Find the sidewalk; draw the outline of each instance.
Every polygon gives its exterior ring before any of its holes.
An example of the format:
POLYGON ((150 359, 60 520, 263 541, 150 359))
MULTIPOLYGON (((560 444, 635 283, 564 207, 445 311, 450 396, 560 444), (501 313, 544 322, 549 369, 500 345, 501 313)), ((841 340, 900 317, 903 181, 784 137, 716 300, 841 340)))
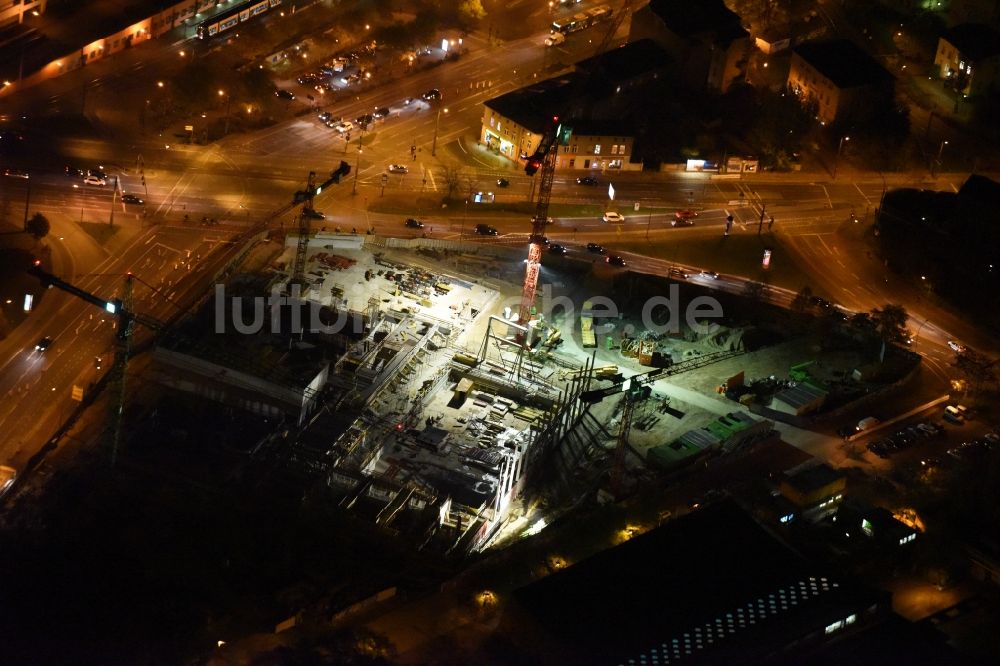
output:
POLYGON ((455 141, 448 144, 447 148, 458 160, 475 167, 480 168, 484 167, 500 171, 511 172, 519 170, 519 164, 508 158, 498 154, 487 148, 478 141, 464 135, 455 141))

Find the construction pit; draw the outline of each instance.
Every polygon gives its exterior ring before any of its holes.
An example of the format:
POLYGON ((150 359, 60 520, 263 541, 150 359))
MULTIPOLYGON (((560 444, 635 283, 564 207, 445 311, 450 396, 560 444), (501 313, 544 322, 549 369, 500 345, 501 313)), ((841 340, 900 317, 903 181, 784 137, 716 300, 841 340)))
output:
MULTIPOLYGON (((461 554, 480 550, 574 506, 581 498, 618 499, 650 481, 680 472, 703 460, 745 448, 774 434, 772 418, 718 392, 741 371, 748 377, 780 375, 801 362, 809 345, 797 337, 747 353, 747 328, 726 325, 727 319, 655 331, 638 317, 643 296, 629 294, 618 314, 600 310, 591 294, 629 292, 621 285, 598 279, 587 265, 578 273, 545 269, 536 308, 527 327, 516 324, 520 288, 512 282, 520 247, 482 249, 474 244, 413 240, 404 249, 364 235, 318 234, 309 242, 299 294, 331 315, 347 314, 348 329, 289 336, 264 335, 265 343, 286 351, 299 348, 322 351, 327 365, 314 382, 293 395, 302 408, 294 434, 266 442, 341 506, 436 550, 461 554), (551 310, 545 307, 546 289, 568 297, 575 307, 551 310)), ((288 272, 297 244, 289 241, 259 281, 258 289, 294 293, 288 272)), ((219 397, 221 380, 211 367, 212 389, 200 393, 219 397)), ((646 275, 657 291, 672 283, 646 275)), ((845 355, 844 365, 858 364, 845 355)))

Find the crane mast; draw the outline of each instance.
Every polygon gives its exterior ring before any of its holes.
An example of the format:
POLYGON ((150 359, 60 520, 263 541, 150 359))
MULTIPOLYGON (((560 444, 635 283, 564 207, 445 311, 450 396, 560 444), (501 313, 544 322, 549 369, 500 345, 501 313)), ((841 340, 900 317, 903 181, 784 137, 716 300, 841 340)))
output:
POLYGON ((110 379, 112 390, 111 400, 109 406, 111 420, 108 431, 112 466, 116 462, 121 439, 121 426, 124 413, 126 370, 133 332, 136 320, 156 330, 162 327, 157 321, 149 317, 135 315, 132 310, 132 299, 134 276, 130 273, 126 274, 122 299, 105 299, 77 287, 42 269, 40 261, 35 261, 27 272, 37 278, 47 288, 55 287, 102 309, 106 312, 116 317, 115 360, 111 370, 110 379))
MULTIPOLYGON (((558 146, 568 144, 571 129, 559 123, 559 116, 552 118, 551 128, 546 132, 534 154, 526 161, 525 172, 529 177, 541 170, 536 209, 532 224, 526 268, 518 319, 518 323, 523 326, 530 321, 536 295, 545 233, 555 169, 558 146)), ((602 53, 610 43, 629 12, 631 0, 627 0, 612 21, 595 50, 596 55, 602 53)))
POLYGON ((316 186, 316 171, 309 171, 306 188, 295 193, 292 205, 303 204, 302 209, 299 213, 299 232, 291 277, 289 284, 303 284, 310 229, 310 215, 313 210, 314 198, 326 187, 332 184, 340 183, 342 178, 350 173, 351 167, 347 162, 342 160, 338 168, 330 173, 330 177, 320 185, 316 186))

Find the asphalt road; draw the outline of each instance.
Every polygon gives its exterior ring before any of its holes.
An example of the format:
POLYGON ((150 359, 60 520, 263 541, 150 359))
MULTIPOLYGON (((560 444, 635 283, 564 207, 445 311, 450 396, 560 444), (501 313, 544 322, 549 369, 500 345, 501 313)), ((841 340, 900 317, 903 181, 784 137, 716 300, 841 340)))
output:
MULTIPOLYGON (((349 120, 384 105, 392 112, 363 135, 355 128, 349 144, 310 113, 252 134, 232 135, 210 146, 174 145, 169 139, 133 136, 68 140, 32 174, 32 210, 50 213, 81 211, 81 218, 98 219, 111 214, 111 188, 88 187, 61 174, 64 163, 87 169, 100 164, 128 190, 146 198, 145 219, 134 206, 115 211, 121 224, 157 224, 141 231, 124 251, 105 257, 76 225, 64 223, 53 229, 53 247, 81 287, 111 297, 120 287, 120 276, 130 269, 169 296, 178 290, 202 288, 197 279, 212 272, 224 234, 184 223, 185 214, 196 224, 203 217, 220 220, 230 229, 264 221, 303 187, 309 169, 323 175, 345 159, 355 168, 349 179, 317 196, 316 207, 329 215, 323 226, 366 229, 397 236, 418 235, 402 226, 402 216, 367 212, 367 203, 379 196, 388 163, 405 163, 410 173, 389 175, 385 194, 409 197, 447 191, 448 169, 462 168, 462 189, 494 191, 499 203, 526 200, 533 183, 514 166, 499 168, 463 151, 456 139, 478 135, 483 101, 543 76, 554 51, 540 46, 544 31, 497 47, 476 36, 469 39, 470 52, 460 59, 339 101, 327 109, 349 120), (431 88, 442 90, 442 101, 434 106, 422 101, 402 104, 431 88), (500 176, 510 179, 509 188, 495 187, 500 176), (140 167, 146 178, 148 191, 139 182, 140 167), (416 159, 411 158, 410 145, 418 146, 416 159)), ((596 217, 557 218, 547 235, 579 252, 588 240, 608 245, 648 237, 683 239, 722 234, 727 214, 735 216, 734 234, 754 234, 762 214, 775 217, 774 231, 788 244, 821 291, 848 310, 863 311, 898 301, 911 312, 916 346, 942 381, 954 356, 945 343, 954 336, 994 354, 993 343, 923 294, 897 282, 837 230, 853 216, 868 224, 886 186, 925 185, 921 179, 843 173, 835 182, 821 174, 753 174, 740 179, 712 179, 708 174, 627 172, 598 174, 599 186, 578 186, 573 175, 557 174, 552 201, 618 210, 630 218, 621 228, 611 229, 596 217), (693 227, 674 229, 667 226, 677 208, 700 213, 693 227), (607 184, 614 184, 616 201, 608 202, 607 184)), ((3 345, 11 351, 0 362, 0 395, 6 396, 0 416, 0 432, 9 433, 0 447, 0 457, 17 463, 32 452, 70 407, 70 387, 89 381, 96 372, 94 357, 104 358, 102 373, 110 366, 112 325, 90 306, 61 293, 50 293, 32 318, 3 345), (41 335, 54 336, 55 344, 43 355, 30 350, 41 335)), ((83 101, 98 113, 131 86, 151 85, 153 65, 174 56, 177 47, 164 45, 141 66, 123 60, 121 69, 84 81, 90 91, 83 101)), ((473 206, 462 216, 421 216, 435 237, 468 237, 479 220, 501 229, 500 243, 526 243, 528 222, 524 214, 495 215, 473 206)), ((78 83, 65 76, 31 90, 31 99, 64 104, 78 83), (46 87, 61 91, 45 98, 46 87)), ((169 303, 138 287, 137 310, 159 317, 168 316, 169 303)), ((674 263, 660 258, 629 255, 630 269, 664 275, 674 263)), ((747 278, 725 274, 716 280, 692 277, 713 288, 742 293, 747 278)), ((567 62, 583 54, 593 37, 568 40, 567 62)), ((769 297, 787 305, 795 293, 771 288, 769 297)), ((271 224, 294 224, 289 214, 271 224)), ((965 176, 941 180, 956 186, 965 176)))

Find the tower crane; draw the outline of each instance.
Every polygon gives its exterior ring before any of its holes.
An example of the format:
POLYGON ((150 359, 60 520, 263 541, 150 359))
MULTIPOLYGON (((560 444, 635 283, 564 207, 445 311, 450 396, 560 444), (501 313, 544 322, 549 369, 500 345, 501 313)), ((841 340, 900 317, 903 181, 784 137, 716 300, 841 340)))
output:
MULTIPOLYGON (((554 116, 533 155, 528 158, 525 167, 526 176, 534 176, 540 169, 541 173, 538 189, 538 198, 532 224, 526 268, 518 319, 518 324, 526 325, 530 320, 536 294, 546 225, 556 162, 558 146, 568 144, 571 131, 569 126, 560 122, 559 116, 554 116)), ((595 56, 603 53, 614 37, 629 12, 631 0, 626 0, 620 10, 612 19, 611 23, 595 50, 595 56)), ((586 82, 586 78, 582 77, 568 97, 570 105, 574 102, 577 94, 586 82)))
POLYGON ((155 331, 163 330, 163 324, 154 318, 132 312, 132 298, 134 277, 131 272, 126 274, 122 299, 105 299, 73 285, 44 270, 41 266, 41 261, 36 260, 27 272, 39 279, 43 286, 50 288, 55 287, 100 308, 116 318, 115 359, 109 376, 112 389, 109 434, 112 466, 116 462, 121 436, 121 427, 124 411, 126 370, 134 324, 139 323, 155 331))
POLYGON ((302 203, 303 207, 299 214, 299 233, 290 284, 303 284, 303 280, 310 229, 310 222, 314 198, 330 185, 340 183, 341 179, 350 173, 351 169, 350 164, 342 160, 338 168, 330 173, 330 177, 320 185, 316 186, 316 171, 309 171, 306 188, 295 193, 293 205, 302 203))
POLYGON ((666 375, 673 373, 672 369, 665 367, 638 374, 605 388, 586 391, 579 396, 581 401, 590 404, 595 404, 613 395, 623 393, 623 409, 614 457, 611 480, 611 489, 616 499, 621 496, 625 467, 625 461, 634 410, 637 403, 648 396, 651 390, 649 384, 666 375))

